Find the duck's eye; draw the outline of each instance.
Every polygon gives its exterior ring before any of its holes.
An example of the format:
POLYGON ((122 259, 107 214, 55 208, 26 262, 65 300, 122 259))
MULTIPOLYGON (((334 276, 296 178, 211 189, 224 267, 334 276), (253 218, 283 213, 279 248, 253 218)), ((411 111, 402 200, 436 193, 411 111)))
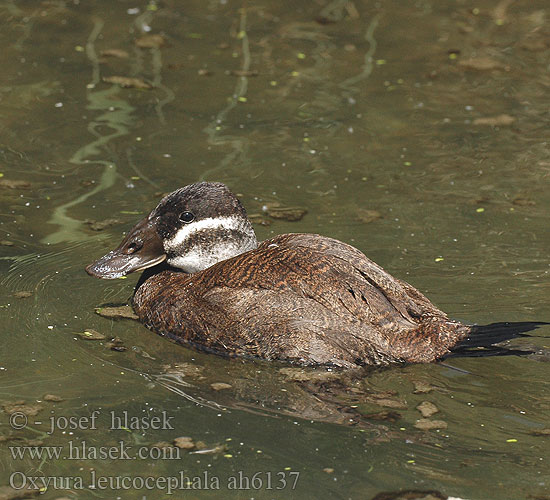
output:
POLYGON ((181 213, 179 218, 180 218, 181 221, 185 223, 189 223, 193 221, 195 217, 193 213, 186 211, 182 213, 181 213))
POLYGON ((135 242, 130 243, 126 249, 125 253, 129 255, 135 253, 140 250, 143 246, 143 242, 139 241, 135 241, 135 242))

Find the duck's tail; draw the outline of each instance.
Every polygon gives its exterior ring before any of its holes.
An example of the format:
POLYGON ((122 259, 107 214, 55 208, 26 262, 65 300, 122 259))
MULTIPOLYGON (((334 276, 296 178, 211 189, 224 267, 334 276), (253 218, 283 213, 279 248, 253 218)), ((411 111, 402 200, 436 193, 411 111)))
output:
POLYGON ((456 344, 445 358, 454 357, 474 357, 516 355, 523 355, 532 354, 534 351, 509 348, 499 344, 520 337, 531 337, 527 332, 533 331, 543 325, 549 325, 550 323, 544 322, 502 322, 485 325, 476 325, 472 326, 468 337, 456 344))

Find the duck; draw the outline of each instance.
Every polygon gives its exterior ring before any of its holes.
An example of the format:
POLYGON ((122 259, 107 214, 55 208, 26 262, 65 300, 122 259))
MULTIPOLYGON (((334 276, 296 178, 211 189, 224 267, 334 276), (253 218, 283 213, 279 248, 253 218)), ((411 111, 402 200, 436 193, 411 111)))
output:
POLYGON ((134 291, 132 306, 140 321, 152 331, 195 349, 229 357, 242 357, 284 362, 302 366, 323 366, 341 368, 373 367, 401 363, 427 363, 441 359, 470 334, 472 327, 451 319, 411 285, 391 275, 356 248, 339 240, 317 234, 297 233, 281 234, 259 243, 244 206, 225 184, 217 182, 198 182, 181 188, 165 196, 151 212, 131 229, 118 247, 86 267, 88 275, 104 279, 117 279, 130 273, 144 271, 134 291))

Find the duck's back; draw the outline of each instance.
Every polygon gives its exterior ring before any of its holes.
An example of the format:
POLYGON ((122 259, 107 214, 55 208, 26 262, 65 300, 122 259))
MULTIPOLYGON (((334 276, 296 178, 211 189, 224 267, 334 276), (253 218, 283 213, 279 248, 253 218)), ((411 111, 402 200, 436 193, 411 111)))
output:
POLYGON ((468 334, 470 328, 452 321, 410 285, 394 278, 358 250, 334 239, 312 234, 285 234, 263 242, 257 249, 218 263, 203 271, 191 274, 168 270, 149 277, 138 287, 134 299, 134 307, 142 322, 150 329, 194 346, 227 355, 245 355, 296 362, 302 364, 329 364, 340 366, 379 364, 395 361, 428 362, 443 356, 454 345, 468 334))

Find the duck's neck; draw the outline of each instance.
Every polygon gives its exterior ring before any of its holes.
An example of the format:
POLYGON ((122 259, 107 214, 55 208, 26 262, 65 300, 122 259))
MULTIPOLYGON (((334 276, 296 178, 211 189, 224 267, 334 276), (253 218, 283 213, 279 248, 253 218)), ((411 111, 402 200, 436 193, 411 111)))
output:
POLYGON ((205 269, 219 262, 254 249, 258 246, 256 235, 250 222, 247 218, 237 217, 218 217, 204 219, 183 227, 169 240, 164 242, 164 246, 167 253, 167 264, 189 273, 194 273, 205 269))

